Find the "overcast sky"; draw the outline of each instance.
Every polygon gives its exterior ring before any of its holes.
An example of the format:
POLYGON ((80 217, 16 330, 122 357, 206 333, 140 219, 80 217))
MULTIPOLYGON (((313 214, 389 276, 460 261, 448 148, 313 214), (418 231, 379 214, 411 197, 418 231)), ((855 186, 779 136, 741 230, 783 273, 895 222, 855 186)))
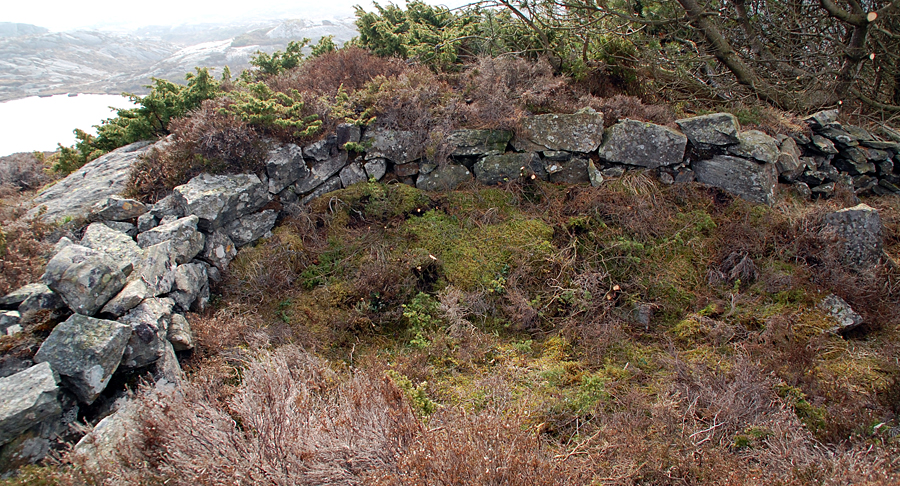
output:
MULTIPOLYGON (((371 0, 154 0, 142 2, 122 0, 3 0, 3 6, 0 10, 0 21, 32 24, 58 31, 85 28, 109 28, 128 29, 150 25, 177 25, 187 23, 225 22, 275 18, 298 18, 317 19, 340 18, 352 16, 354 11, 353 6, 359 4, 366 10, 372 10, 371 0)), ((471 2, 471 0, 424 0, 430 4, 457 7, 471 2)), ((405 1, 400 0, 393 3, 405 6, 405 1)), ((383 0, 382 5, 389 3, 383 0)))

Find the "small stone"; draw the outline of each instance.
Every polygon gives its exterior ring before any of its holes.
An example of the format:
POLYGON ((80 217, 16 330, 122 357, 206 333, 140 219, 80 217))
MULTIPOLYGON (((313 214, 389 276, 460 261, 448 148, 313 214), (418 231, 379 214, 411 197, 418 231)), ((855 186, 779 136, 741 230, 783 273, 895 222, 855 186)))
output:
POLYGON ((213 265, 221 270, 225 270, 230 262, 237 255, 237 249, 234 243, 223 230, 218 230, 206 238, 206 245, 200 255, 202 259, 213 265))
POLYGON ((96 203, 91 209, 88 218, 92 221, 126 221, 131 220, 147 212, 148 208, 144 204, 137 200, 129 199, 116 195, 112 195, 96 203))
POLYGON ((471 172, 462 165, 448 163, 443 166, 437 168, 429 173, 420 175, 416 183, 417 188, 428 191, 447 191, 456 189, 457 187, 473 178, 471 172))
POLYGON ((276 211, 270 209, 253 214, 245 216, 228 224, 224 228, 225 233, 229 236, 236 247, 240 248, 257 240, 272 230, 276 222, 278 215, 276 211))
POLYGON ((614 178, 621 177, 625 172, 625 168, 621 166, 613 166, 602 170, 601 171, 602 176, 608 178, 614 178))
POLYGON ((379 181, 385 175, 387 166, 386 159, 382 158, 376 158, 365 162, 364 167, 366 173, 369 178, 379 181))
POLYGON ((164 224, 138 235, 137 240, 139 247, 146 248, 167 241, 172 241, 172 249, 176 255, 176 262, 180 264, 188 262, 196 256, 204 247, 205 237, 198 229, 200 219, 195 215, 191 215, 166 224, 164 224))
POLYGON ((367 176, 365 170, 360 162, 352 162, 342 169, 339 174, 343 187, 348 187, 354 184, 367 181, 367 176))
POLYGON ((780 152, 776 140, 769 136, 763 132, 756 130, 748 130, 739 134, 739 144, 728 147, 728 152, 733 155, 748 159, 752 159, 764 163, 775 163, 779 156, 780 152))
POLYGON ((604 178, 600 170, 596 166, 592 160, 588 164, 587 170, 589 179, 592 187, 598 187, 604 182, 604 178))
POLYGON ((184 351, 193 349, 193 338, 190 324, 184 316, 180 314, 173 314, 168 332, 168 339, 172 344, 175 351, 184 351))
POLYGON ((137 232, 142 233, 151 229, 157 226, 159 221, 155 215, 148 212, 138 217, 137 222, 137 232))
POLYGON ((143 251, 132 238, 125 234, 114 230, 103 223, 93 223, 86 228, 81 241, 83 246, 107 253, 117 263, 119 269, 124 275, 129 275, 134 267, 139 264, 143 251))
POLYGON ((599 150, 600 158, 611 163, 638 166, 653 169, 663 166, 675 165, 681 163, 684 158, 687 141, 686 136, 667 127, 639 121, 626 119, 609 128, 604 135, 602 144, 599 150))
POLYGON ((0 314, 0 334, 7 334, 7 329, 13 326, 18 326, 22 315, 17 311, 2 311, 0 314))
POLYGON ((126 369, 133 369, 142 368, 156 361, 162 357, 167 343, 168 328, 172 313, 174 301, 168 298, 149 298, 117 320, 121 323, 130 326, 132 332, 123 353, 120 366, 126 369))
POLYGON ((829 332, 842 332, 851 330, 861 325, 864 321, 862 317, 857 313, 841 298, 834 294, 829 294, 819 303, 819 307, 828 313, 837 323, 829 332))

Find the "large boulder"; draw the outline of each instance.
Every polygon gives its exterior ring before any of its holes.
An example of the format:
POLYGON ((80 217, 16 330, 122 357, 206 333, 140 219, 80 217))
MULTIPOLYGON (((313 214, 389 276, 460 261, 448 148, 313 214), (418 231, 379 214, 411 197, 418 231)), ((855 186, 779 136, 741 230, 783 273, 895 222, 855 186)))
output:
POLYGON ((124 288, 104 306, 101 312, 105 314, 110 314, 117 317, 122 315, 139 304, 146 299, 170 292, 176 277, 177 253, 173 248, 173 241, 164 241, 143 250, 143 257, 138 267, 130 276, 124 288))
POLYGON ((138 142, 115 150, 88 163, 65 178, 39 193, 32 201, 35 207, 27 213, 27 217, 40 216, 45 222, 57 222, 66 220, 87 218, 90 209, 96 204, 111 196, 122 193, 126 188, 132 167, 149 148, 150 142, 138 142))
POLYGON ((758 130, 748 130, 739 134, 739 144, 728 147, 728 152, 735 156, 755 160, 764 163, 775 163, 780 153, 777 141, 768 135, 758 130))
POLYGON ((47 362, 60 376, 63 382, 76 396, 82 403, 91 404, 106 387, 113 373, 118 367, 127 343, 132 333, 131 327, 118 322, 92 318, 74 313, 68 320, 56 326, 35 355, 33 360, 38 363, 47 362))
POLYGON ((666 127, 650 123, 627 119, 607 129, 603 139, 603 143, 599 150, 600 157, 611 163, 638 166, 653 169, 658 167, 675 165, 681 163, 684 157, 687 139, 684 135, 666 127))
POLYGON ((142 368, 153 363, 163 356, 167 343, 168 328, 174 305, 174 300, 167 298, 152 298, 145 301, 117 320, 121 323, 128 325, 133 331, 121 358, 121 367, 128 369, 142 368))
POLYGON ((543 164, 538 155, 534 153, 506 153, 498 155, 490 155, 482 158, 473 167, 476 179, 482 184, 491 185, 518 179, 530 173, 538 174, 543 178, 546 174, 543 164))
POLYGON ((268 177, 268 191, 273 194, 277 194, 300 179, 305 177, 309 174, 309 170, 303 158, 301 147, 294 144, 286 144, 276 149, 269 151, 266 163, 266 169, 268 177))
POLYGON ((278 214, 272 209, 245 216, 228 224, 224 228, 225 233, 231 238, 235 246, 239 248, 255 241, 272 230, 276 222, 278 214))
POLYGON ((0 378, 0 414, 0 445, 6 444, 31 427, 47 419, 61 414, 61 408, 57 398, 59 390, 58 386, 59 378, 48 363, 39 363, 10 377, 0 378))
POLYGON ((109 221, 118 222, 131 220, 145 213, 149 210, 144 204, 139 201, 122 197, 118 195, 112 195, 94 204, 91 209, 89 215, 89 219, 93 221, 109 221))
POLYGON ((865 204, 860 205, 830 213, 825 218, 825 226, 824 231, 826 235, 832 235, 840 242, 842 253, 842 257, 845 263, 860 270, 871 269, 872 265, 880 262, 883 251, 883 225, 879 214, 877 210, 865 204))
POLYGON ((127 276, 140 262, 143 251, 134 240, 125 234, 114 230, 102 223, 92 223, 85 231, 81 241, 81 245, 96 250, 104 252, 114 259, 118 264, 118 268, 127 276))
POLYGON ((197 215, 191 215, 176 220, 170 223, 159 226, 138 235, 137 240, 139 247, 146 248, 167 241, 171 241, 176 255, 176 262, 180 264, 189 262, 204 248, 205 236, 197 229, 201 221, 197 215))
POLYGON ((269 202, 269 190, 255 174, 223 175, 213 175, 204 173, 192 179, 187 184, 174 188, 174 197, 183 208, 186 215, 196 215, 199 219, 198 227, 202 230, 209 232, 221 227, 238 218, 257 211, 269 202))
POLYGON ((432 191, 447 191, 452 190, 473 178, 472 174, 465 166, 457 164, 447 163, 426 174, 421 174, 416 181, 416 187, 423 190, 432 191))
POLYGON ((699 147, 733 145, 739 143, 738 134, 740 130, 740 125, 736 117, 729 113, 716 113, 682 119, 675 122, 694 146, 699 147))
POLYGON ((119 264, 104 252, 73 244, 65 247, 48 262, 42 281, 52 290, 60 296, 70 309, 79 314, 93 315, 107 302, 123 288, 126 282, 126 277, 120 270, 119 264))
POLYGON ((414 161, 421 158, 424 154, 424 141, 412 131, 402 131, 387 129, 379 127, 365 131, 362 137, 362 144, 366 147, 366 160, 378 158, 385 158, 397 164, 402 164, 414 161))
POLYGON ((299 195, 303 195, 315 190, 333 178, 337 174, 347 165, 348 157, 347 153, 342 151, 334 157, 315 163, 312 167, 309 174, 295 183, 293 187, 294 192, 299 195))
POLYGON ((591 109, 584 109, 574 114, 554 114, 538 115, 523 119, 522 127, 517 134, 519 138, 524 139, 545 149, 587 153, 596 150, 602 141, 603 137, 603 115, 591 109))
POLYGON ((463 129, 452 131, 445 142, 452 147, 451 155, 456 157, 467 156, 478 156, 504 153, 508 144, 512 138, 513 133, 505 130, 486 130, 463 129))
POLYGON ((777 182, 777 172, 773 164, 763 164, 753 161, 731 156, 719 155, 709 160, 702 160, 693 162, 692 167, 698 182, 718 187, 738 196, 753 202, 771 205, 774 201, 774 189, 777 182))

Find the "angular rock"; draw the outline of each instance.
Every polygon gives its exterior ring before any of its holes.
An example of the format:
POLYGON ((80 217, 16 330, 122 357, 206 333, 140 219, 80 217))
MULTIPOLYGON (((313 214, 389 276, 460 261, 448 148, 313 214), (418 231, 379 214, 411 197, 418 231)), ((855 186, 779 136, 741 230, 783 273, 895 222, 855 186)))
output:
POLYGON ((138 233, 137 228, 135 225, 128 222, 108 221, 104 221, 103 224, 115 231, 125 234, 133 239, 138 233))
POLYGON ((797 194, 804 199, 809 199, 812 194, 810 187, 806 183, 800 182, 796 182, 792 185, 797 194))
POLYGON ((600 157, 611 163, 622 164, 651 168, 674 165, 681 163, 684 157, 687 141, 684 135, 666 127, 649 123, 626 119, 608 129, 603 138, 603 143, 599 150, 600 157))
POLYGON ((900 142, 892 141, 868 140, 862 140, 858 143, 865 147, 881 150, 889 150, 895 152, 900 151, 900 142))
POLYGON ((590 182, 588 171, 588 165, 589 159, 581 157, 575 157, 563 162, 545 162, 545 167, 550 182, 574 184, 590 182))
POLYGON ((66 307, 66 304, 60 296, 44 284, 31 284, 35 286, 33 292, 18 306, 18 310, 25 320, 29 319, 30 315, 36 312, 44 310, 57 310, 66 307))
POLYGON ((728 147, 728 152, 735 156, 758 161, 764 163, 775 163, 778 158, 780 152, 776 140, 761 131, 755 130, 749 130, 738 134, 739 144, 728 147))
POLYGON ((243 216, 257 211, 269 202, 268 189, 255 174, 224 175, 212 175, 204 173, 192 179, 187 184, 174 188, 174 195, 187 215, 194 215, 199 218, 198 229, 209 232, 221 227, 230 222, 243 216))
POLYGON ((294 144, 287 144, 273 150, 269 151, 266 163, 266 170, 268 177, 268 191, 273 194, 277 194, 300 179, 305 177, 309 174, 309 170, 303 157, 301 147, 294 144))
POLYGON ((180 314, 173 314, 168 333, 168 339, 172 344, 175 351, 184 351, 193 349, 193 337, 190 325, 186 318, 180 314))
POLYGON ((132 331, 130 327, 118 322, 93 318, 74 313, 68 320, 56 326, 41 346, 33 360, 38 363, 47 362, 60 376, 62 381, 77 397, 82 403, 91 404, 105 388, 119 364, 132 331))
POLYGON ((63 221, 67 218, 78 219, 86 218, 92 206, 108 197, 122 193, 126 188, 131 168, 149 148, 150 142, 137 142, 115 150, 88 163, 65 178, 39 193, 31 202, 36 206, 26 214, 27 218, 36 217, 41 212, 40 218, 46 222, 56 222, 63 221), (46 207, 43 213, 41 207, 46 207))
POLYGON ((360 162, 352 162, 341 170, 339 174, 343 187, 347 187, 360 182, 365 182, 367 178, 366 172, 360 162))
POLYGON ((675 122, 694 146, 702 147, 707 146, 727 146, 739 143, 738 133, 740 129, 740 125, 736 117, 729 113, 717 113, 681 119, 675 122))
POLYGON ((385 158, 397 164, 402 164, 411 162, 421 158, 424 154, 424 144, 422 139, 413 132, 393 130, 381 128, 366 130, 362 137, 362 143, 369 146, 366 152, 366 160, 378 158, 385 158))
POLYGON ((836 322, 836 326, 830 329, 829 332, 842 332, 851 330, 861 325, 864 321, 862 317, 851 308, 849 304, 837 295, 833 294, 829 294, 817 305, 823 310, 827 312, 836 322))
POLYGON ((343 149, 344 145, 349 142, 354 143, 360 142, 361 138, 361 128, 359 125, 347 123, 341 123, 336 128, 336 144, 339 149, 343 149))
POLYGON ((675 183, 687 183, 695 181, 695 176, 694 172, 690 169, 684 169, 679 171, 675 177, 675 183))
POLYGON ((0 311, 0 335, 7 335, 7 329, 14 326, 19 326, 21 315, 19 311, 0 311))
POLYGON ((822 128, 837 121, 838 113, 837 108, 832 110, 826 110, 818 112, 804 119, 804 120, 811 128, 815 129, 822 128))
POLYGON ((518 179, 530 173, 540 174, 544 178, 546 173, 542 162, 536 153, 505 153, 507 154, 485 156, 476 163, 474 169, 476 179, 482 184, 491 185, 518 179))
POLYGON ((853 147, 859 145, 858 141, 850 134, 842 129, 833 125, 816 130, 818 131, 816 133, 833 141, 837 145, 844 148, 853 147))
POLYGON ((92 221, 127 221, 137 217, 145 213, 149 210, 144 204, 139 201, 122 197, 118 195, 112 195, 93 205, 90 210, 88 219, 92 221))
POLYGON ((157 201, 150 209, 150 213, 159 220, 167 216, 172 216, 176 219, 181 218, 185 216, 184 208, 174 194, 169 194, 169 195, 157 201))
POLYGON ((483 130, 464 129, 452 131, 446 141, 453 149, 451 155, 456 157, 467 156, 480 156, 504 153, 508 144, 512 138, 513 134, 511 131, 501 130, 483 130))
POLYGON ((816 195, 824 196, 825 197, 829 197, 833 195, 835 188, 835 182, 826 182, 828 183, 821 184, 811 188, 811 192, 816 195))
POLYGON ((46 285, 39 283, 32 283, 19 288, 0 298, 0 309, 15 309, 31 295, 34 293, 47 289, 46 285))
POLYGON ((826 154, 837 154, 838 152, 837 148, 835 148, 834 143, 830 140, 826 138, 819 135, 814 134, 811 139, 812 146, 821 153, 826 154))
POLYGON ((85 231, 81 241, 81 245, 96 250, 104 252, 117 261, 119 270, 125 275, 129 275, 135 266, 139 264, 143 251, 134 240, 125 234, 114 230, 102 223, 92 223, 85 231))
POLYGON ((274 210, 269 209, 253 214, 245 216, 228 224, 223 228, 225 233, 229 236, 234 244, 239 248, 255 241, 270 232, 276 223, 278 213, 274 210))
POLYGON ((168 343, 167 338, 169 323, 171 319, 174 301, 168 298, 152 298, 145 301, 117 320, 121 323, 129 326, 133 332, 124 349, 120 366, 126 369, 135 369, 144 367, 158 360, 163 354, 168 343))
POLYGON ((428 191, 448 191, 456 189, 458 186, 474 178, 471 173, 465 166, 457 164, 447 163, 426 174, 420 175, 416 183, 417 188, 428 191))
POLYGON ((180 309, 186 311, 190 310, 192 305, 201 294, 204 288, 208 286, 208 277, 205 265, 195 263, 179 265, 179 266, 175 269, 174 276, 174 284, 171 292, 169 295, 180 309))
POLYGON ((621 166, 612 166, 601 170, 601 176, 611 178, 621 177, 625 172, 625 168, 621 166))
POLYGON ((165 341, 163 345, 163 351, 162 355, 154 364, 154 368, 153 375, 158 384, 167 383, 172 384, 179 383, 183 378, 183 373, 172 345, 169 341, 165 341))
POLYGON ((337 156, 314 164, 308 176, 298 181, 293 187, 295 192, 299 195, 306 194, 314 190, 326 182, 341 171, 346 165, 348 160, 347 152, 340 152, 337 156))
POLYGON ((58 384, 60 379, 48 363, 39 363, 10 377, 0 378, 0 414, 0 445, 6 444, 33 426, 49 418, 60 415, 62 411, 57 397, 59 391, 58 384))
POLYGON ((718 155, 709 160, 693 161, 692 168, 698 182, 721 188, 726 191, 753 202, 771 205, 774 201, 774 190, 777 180, 777 173, 774 164, 764 164, 732 156, 718 155))
POLYGON ((592 187, 598 187, 604 182, 604 178, 600 170, 596 166, 592 160, 589 160, 587 169, 588 177, 590 181, 592 187))
POLYGON ((72 452, 72 457, 89 472, 96 472, 108 464, 121 459, 120 453, 123 442, 130 437, 140 436, 141 432, 138 419, 138 401, 127 401, 124 405, 110 415, 101 420, 95 427, 76 444, 72 452))
POLYGON ((236 247, 232 241, 223 230, 218 230, 206 238, 206 244, 199 257, 221 270, 225 270, 237 253, 236 247))
POLYGON ((303 149, 303 155, 308 158, 321 162, 336 156, 338 151, 337 140, 337 135, 330 135, 324 139, 313 143, 303 149))
POLYGON ((101 312, 117 316, 121 316, 148 298, 155 297, 170 292, 175 280, 177 261, 177 253, 173 248, 173 241, 164 241, 145 249, 139 267, 130 275, 126 286, 112 299, 104 306, 101 312))
POLYGON ((79 314, 93 315, 110 299, 122 289, 126 282, 126 277, 119 269, 118 263, 105 253, 79 245, 71 245, 64 248, 51 259, 41 280, 52 290, 60 296, 70 309, 79 314))
POLYGON ((603 115, 591 109, 584 109, 574 114, 554 114, 538 115, 525 118, 522 122, 522 129, 518 132, 517 136, 540 146, 544 149, 586 153, 596 150, 602 141, 603 137, 603 115))
POLYGON ((137 232, 140 233, 147 231, 157 226, 159 222, 158 218, 151 213, 146 213, 138 217, 137 222, 137 232))
POLYGON ((872 265, 877 264, 881 260, 883 249, 883 225, 879 214, 877 210, 865 204, 860 205, 830 213, 825 216, 824 234, 836 236, 842 250, 842 259, 845 264, 863 271, 871 269, 872 265))
POLYGON ((387 167, 386 159, 382 158, 376 158, 365 162, 364 168, 368 177, 378 181, 385 175, 387 167))
POLYGON ((335 175, 323 183, 310 193, 300 199, 300 204, 304 205, 307 204, 314 199, 324 194, 337 190, 341 188, 341 181, 339 176, 335 175))
POLYGON ((186 263, 193 259, 204 247, 205 237, 197 228, 202 221, 195 215, 191 215, 166 224, 164 224, 138 235, 137 240, 139 247, 146 248, 167 241, 172 241, 172 249, 175 253, 177 264, 186 263))
POLYGON ((395 165, 394 169, 394 173, 400 178, 404 178, 413 176, 419 174, 419 164, 415 163, 408 163, 406 164, 401 164, 395 165))

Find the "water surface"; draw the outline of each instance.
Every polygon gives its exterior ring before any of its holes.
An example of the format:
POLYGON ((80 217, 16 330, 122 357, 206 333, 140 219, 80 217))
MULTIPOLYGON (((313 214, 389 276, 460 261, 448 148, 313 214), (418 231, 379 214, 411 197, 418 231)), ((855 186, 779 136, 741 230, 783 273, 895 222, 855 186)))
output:
POLYGON ((0 103, 0 157, 18 152, 43 151, 54 151, 59 143, 69 146, 75 143, 74 129, 79 128, 90 133, 97 134, 92 125, 97 125, 104 119, 114 117, 116 113, 108 107, 127 108, 134 106, 127 98, 117 95, 80 94, 76 96, 60 95, 49 97, 32 97, 0 103))

